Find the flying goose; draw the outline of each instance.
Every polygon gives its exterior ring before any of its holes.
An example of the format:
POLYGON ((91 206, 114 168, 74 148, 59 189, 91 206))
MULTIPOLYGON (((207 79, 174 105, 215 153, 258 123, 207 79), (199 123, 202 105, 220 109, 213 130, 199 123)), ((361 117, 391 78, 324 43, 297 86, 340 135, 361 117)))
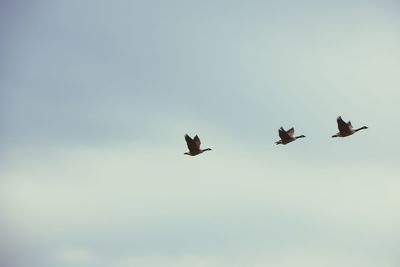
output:
POLYGON ((367 125, 357 129, 353 129, 353 127, 350 121, 346 123, 347 122, 344 122, 340 115, 338 118, 337 116, 337 121, 339 132, 331 137, 344 137, 349 136, 360 130, 364 129, 368 129, 367 125))
POLYGON ((281 144, 285 145, 287 144, 293 141, 294 141, 299 138, 303 138, 306 136, 302 135, 294 137, 294 129, 293 127, 286 131, 285 131, 283 127, 281 127, 278 131, 279 135, 281 139, 281 140, 278 141, 274 143, 278 144, 276 145, 281 144))
POLYGON ((204 152, 204 151, 208 151, 212 148, 200 149, 201 142, 198 136, 196 135, 193 139, 187 134, 186 133, 185 138, 189 152, 183 153, 186 155, 195 156, 204 152))

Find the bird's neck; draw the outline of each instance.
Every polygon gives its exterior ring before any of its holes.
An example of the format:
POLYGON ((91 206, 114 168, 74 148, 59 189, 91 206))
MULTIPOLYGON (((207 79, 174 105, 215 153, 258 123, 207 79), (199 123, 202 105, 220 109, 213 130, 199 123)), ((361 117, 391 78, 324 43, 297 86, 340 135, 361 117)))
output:
POLYGON ((354 132, 356 132, 360 130, 367 129, 367 128, 368 127, 365 126, 361 127, 357 129, 354 130, 354 132))

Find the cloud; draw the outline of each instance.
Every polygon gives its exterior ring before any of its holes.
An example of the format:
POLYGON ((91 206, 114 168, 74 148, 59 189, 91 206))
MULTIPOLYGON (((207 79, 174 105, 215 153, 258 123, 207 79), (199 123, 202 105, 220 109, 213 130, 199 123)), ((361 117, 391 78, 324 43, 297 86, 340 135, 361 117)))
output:
MULTIPOLYGON (((399 209, 397 154, 398 140, 385 136, 395 136, 400 130, 393 122, 397 120, 398 79, 399 59, 398 16, 389 2, 361 4, 354 1, 327 6, 313 1, 294 3, 217 1, 212 3, 119 1, 110 5, 105 2, 81 1, 78 9, 69 2, 35 1, 35 5, 23 10, 25 15, 12 30, 0 26, 7 35, 5 70, 1 72, 2 109, 0 210, 8 240, 16 240, 29 248, 31 256, 24 257, 41 266, 203 266, 322 266, 397 266, 398 228, 400 217, 393 211, 399 209), (337 131, 335 118, 339 115, 359 126, 368 125, 369 129, 349 138, 336 140, 329 137, 337 131), (199 134, 205 146, 213 148, 211 152, 193 158, 183 156, 186 148, 183 138, 184 133, 199 134), (274 145, 279 126, 292 127, 308 137, 285 147, 274 145)), ((10 245, 0 243, 6 252, 10 245)))
MULTIPOLYGON (((249 153, 245 150, 236 150, 232 155, 221 148, 195 158, 186 157, 172 145, 161 147, 127 145, 104 148, 73 149, 63 152, 62 156, 38 160, 48 163, 45 168, 33 162, 25 165, 25 169, 15 168, 3 173, 7 179, 3 180, 2 195, 4 206, 3 213, 25 237, 31 240, 42 240, 37 244, 44 249, 38 254, 45 258, 46 248, 57 243, 56 259, 89 260, 92 254, 73 249, 65 249, 65 245, 88 248, 90 252, 105 258, 104 262, 121 260, 128 256, 127 261, 148 261, 149 266, 157 266, 159 258, 145 255, 176 256, 177 266, 185 254, 200 259, 211 257, 211 264, 224 265, 231 256, 242 253, 250 257, 242 261, 253 262, 252 258, 266 250, 268 254, 286 253, 306 243, 311 250, 319 246, 323 250, 318 257, 327 258, 324 251, 353 254, 359 261, 364 259, 356 253, 375 251, 370 257, 377 260, 387 256, 393 257, 391 246, 398 240, 397 229, 400 217, 391 211, 398 209, 397 179, 398 171, 381 165, 371 166, 337 163, 333 166, 316 166, 310 161, 299 161, 293 157, 275 158, 273 153, 249 153)), ((306 255, 304 261, 310 263, 321 260, 306 255)), ((351 260, 339 254, 338 258, 346 262, 351 260)), ((282 257, 277 266, 287 266, 282 257)), ((226 148, 234 145, 225 140, 226 148)))

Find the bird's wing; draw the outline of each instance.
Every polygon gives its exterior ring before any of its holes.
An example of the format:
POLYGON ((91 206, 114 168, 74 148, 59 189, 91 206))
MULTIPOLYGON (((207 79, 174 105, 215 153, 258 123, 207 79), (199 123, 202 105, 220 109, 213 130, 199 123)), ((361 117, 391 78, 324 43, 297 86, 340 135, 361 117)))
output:
POLYGON ((291 138, 288 134, 283 128, 282 126, 278 131, 280 138, 283 140, 291 139, 291 138))
POLYGON ((187 146, 190 152, 194 152, 198 150, 198 149, 195 142, 190 136, 186 134, 185 137, 185 141, 186 139, 187 146))
POLYGON ((350 129, 353 128, 352 123, 351 125, 351 121, 350 120, 347 124, 350 129))
POLYGON ((340 115, 337 119, 338 128, 340 132, 347 132, 349 131, 349 127, 347 123, 345 123, 341 117, 340 115))
POLYGON ((194 140, 195 143, 198 148, 200 148, 201 143, 200 138, 196 135, 193 140, 194 140))
POLYGON ((289 136, 293 137, 294 133, 294 128, 293 127, 291 128, 290 129, 286 131, 289 136))

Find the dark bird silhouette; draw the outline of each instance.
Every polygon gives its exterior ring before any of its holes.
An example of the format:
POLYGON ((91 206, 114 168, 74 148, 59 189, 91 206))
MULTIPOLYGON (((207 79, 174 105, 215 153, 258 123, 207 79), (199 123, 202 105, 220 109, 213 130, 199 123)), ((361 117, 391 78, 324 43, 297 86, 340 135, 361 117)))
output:
POLYGON ((281 140, 278 141, 274 143, 278 144, 276 145, 281 144, 285 145, 287 144, 293 141, 294 141, 299 138, 303 138, 306 136, 302 135, 294 137, 294 129, 293 127, 286 131, 285 131, 283 127, 281 127, 278 131, 279 135, 281 139, 281 140))
POLYGON ((186 155, 195 156, 204 152, 204 151, 208 151, 212 149, 211 148, 201 149, 200 147, 201 143, 200 138, 196 135, 193 139, 187 134, 186 133, 185 138, 189 152, 183 153, 186 155))
POLYGON ((357 129, 353 129, 353 127, 350 121, 346 123, 341 117, 340 115, 338 118, 337 116, 337 121, 339 132, 331 137, 344 137, 349 136, 360 130, 367 129, 369 128, 366 126, 361 127, 357 129))

